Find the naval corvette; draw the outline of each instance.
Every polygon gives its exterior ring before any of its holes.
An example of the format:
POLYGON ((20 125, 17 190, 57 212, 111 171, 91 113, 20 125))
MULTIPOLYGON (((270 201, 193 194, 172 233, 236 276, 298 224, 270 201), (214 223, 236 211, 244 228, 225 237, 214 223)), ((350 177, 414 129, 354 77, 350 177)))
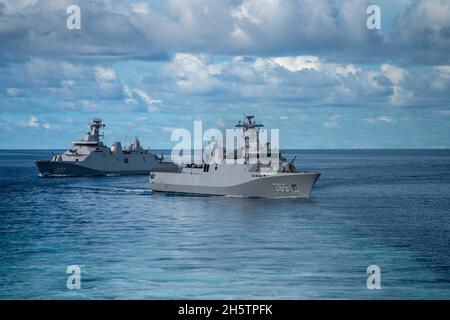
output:
POLYGON ((100 139, 103 135, 99 131, 105 127, 101 120, 97 118, 90 125, 90 129, 82 140, 74 141, 72 148, 59 155, 54 155, 51 160, 42 160, 34 161, 42 177, 94 176, 115 175, 147 175, 154 171, 174 172, 178 171, 178 167, 173 163, 163 161, 163 156, 160 157, 141 147, 140 143, 137 137, 130 146, 123 148, 120 142, 114 142, 111 148, 107 147, 100 139))

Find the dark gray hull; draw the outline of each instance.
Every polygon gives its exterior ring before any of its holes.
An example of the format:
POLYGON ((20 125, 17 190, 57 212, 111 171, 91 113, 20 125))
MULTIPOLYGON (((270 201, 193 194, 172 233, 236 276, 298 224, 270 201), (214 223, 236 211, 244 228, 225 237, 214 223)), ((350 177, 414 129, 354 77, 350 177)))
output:
POLYGON ((69 163, 71 162, 58 161, 41 160, 37 161, 34 161, 42 177, 85 177, 94 176, 117 175, 148 175, 152 171, 167 171, 171 172, 176 171, 173 164, 167 163, 159 163, 158 166, 142 170, 125 170, 127 171, 119 170, 96 170, 86 167, 81 164, 69 163))

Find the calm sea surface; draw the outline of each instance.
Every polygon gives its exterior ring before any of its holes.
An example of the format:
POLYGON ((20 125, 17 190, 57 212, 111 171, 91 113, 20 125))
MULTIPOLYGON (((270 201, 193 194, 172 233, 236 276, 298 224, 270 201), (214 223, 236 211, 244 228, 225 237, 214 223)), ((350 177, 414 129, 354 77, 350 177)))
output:
POLYGON ((289 159, 298 154, 295 164, 299 168, 320 171, 322 175, 310 200, 276 200, 181 196, 150 193, 147 176, 43 179, 38 177, 32 160, 51 158, 50 151, 4 151, 0 152, 0 298, 51 299, 112 299, 116 298, 135 299, 240 299, 332 299, 339 298, 380 299, 401 298, 450 299, 450 151, 391 150, 367 151, 291 151, 286 154, 289 159), (374 263, 381 268, 381 290, 368 290, 366 268, 374 263), (70 265, 79 265, 81 269, 81 290, 68 290, 66 268, 70 265))

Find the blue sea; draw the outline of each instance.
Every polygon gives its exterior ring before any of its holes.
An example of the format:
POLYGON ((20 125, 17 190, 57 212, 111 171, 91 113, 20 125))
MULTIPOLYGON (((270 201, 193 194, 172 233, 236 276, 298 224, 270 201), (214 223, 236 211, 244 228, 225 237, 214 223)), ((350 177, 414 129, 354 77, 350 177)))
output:
POLYGON ((295 165, 301 169, 318 171, 322 173, 310 200, 273 200, 218 197, 203 197, 154 194, 150 191, 147 176, 127 176, 84 178, 40 178, 32 160, 51 158, 51 150, 2 150, 0 154, 0 299, 374 299, 450 299, 450 150, 289 150, 285 155, 291 159, 296 155, 295 165), (68 290, 66 267, 79 264, 81 271, 81 290, 68 290), (366 285, 369 265, 378 265, 381 272, 381 289, 369 290, 366 285))

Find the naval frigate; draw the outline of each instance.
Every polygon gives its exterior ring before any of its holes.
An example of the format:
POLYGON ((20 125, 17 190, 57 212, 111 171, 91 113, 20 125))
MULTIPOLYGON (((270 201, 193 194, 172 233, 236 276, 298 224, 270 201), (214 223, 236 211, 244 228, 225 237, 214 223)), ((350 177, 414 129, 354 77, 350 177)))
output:
MULTIPOLYGON (((175 173, 161 172, 151 172, 150 177, 150 186, 153 192, 179 193, 183 194, 229 196, 236 197, 267 198, 271 199, 282 198, 308 198, 321 173, 314 172, 300 171, 295 168, 294 163, 295 158, 289 162, 276 150, 277 161, 262 161, 264 157, 271 157, 270 144, 266 143, 266 150, 260 150, 255 153, 250 150, 249 137, 254 136, 259 140, 259 129, 264 126, 253 121, 254 116, 246 116, 244 123, 239 122, 236 127, 240 129, 245 137, 245 143, 243 147, 232 151, 234 159, 240 158, 244 161, 229 164, 224 160, 211 164, 204 160, 202 164, 189 164, 180 171, 175 173)), ((212 158, 217 149, 213 149, 210 155, 212 158)))
POLYGON ((153 171, 175 172, 179 170, 178 166, 171 162, 164 161, 163 156, 159 157, 141 146, 137 136, 134 141, 130 146, 122 148, 121 142, 115 141, 109 149, 101 139, 104 135, 100 132, 105 126, 100 118, 95 118, 90 125, 90 129, 82 139, 74 142, 72 148, 59 155, 54 155, 51 160, 39 160, 35 162, 41 177, 93 176, 112 175, 146 175, 153 171))

